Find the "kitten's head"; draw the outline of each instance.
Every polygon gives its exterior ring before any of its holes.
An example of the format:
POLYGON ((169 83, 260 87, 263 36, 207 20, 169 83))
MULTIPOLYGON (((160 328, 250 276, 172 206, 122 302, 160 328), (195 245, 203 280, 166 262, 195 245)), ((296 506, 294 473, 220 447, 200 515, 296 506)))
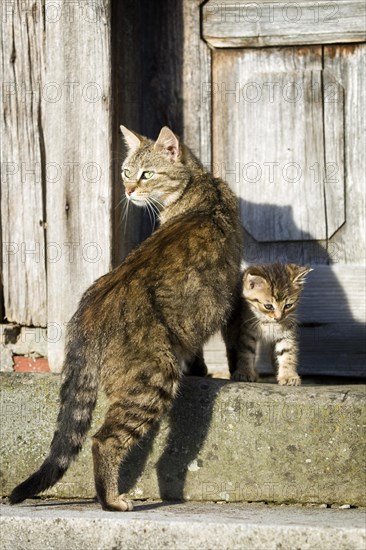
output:
POLYGON ((190 171, 185 163, 184 158, 186 150, 172 131, 167 127, 163 127, 156 141, 154 142, 129 130, 121 125, 121 130, 128 148, 128 154, 122 166, 122 176, 127 199, 139 206, 150 205, 159 209, 166 207, 176 201, 182 193, 190 178, 190 171))
POLYGON ((291 317, 297 308, 305 279, 306 274, 313 270, 311 268, 299 266, 295 264, 285 264, 276 263, 252 266, 248 268, 243 275, 243 294, 249 306, 257 318, 262 322, 274 322, 280 323, 291 317))

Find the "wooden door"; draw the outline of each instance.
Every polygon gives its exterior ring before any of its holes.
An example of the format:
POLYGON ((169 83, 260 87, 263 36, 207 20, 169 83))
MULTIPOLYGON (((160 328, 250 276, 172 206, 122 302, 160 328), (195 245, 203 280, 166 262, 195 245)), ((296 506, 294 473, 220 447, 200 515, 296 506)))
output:
POLYGON ((365 352, 364 334, 365 312, 365 94, 366 86, 365 3, 360 1, 277 3, 224 0, 220 3, 207 1, 201 11, 202 35, 211 51, 211 68, 202 79, 201 93, 202 103, 211 105, 212 149, 213 172, 227 180, 239 196, 244 238, 244 259, 248 264, 275 261, 309 264, 315 269, 308 279, 300 311, 301 331, 301 372, 305 374, 365 376, 365 352))

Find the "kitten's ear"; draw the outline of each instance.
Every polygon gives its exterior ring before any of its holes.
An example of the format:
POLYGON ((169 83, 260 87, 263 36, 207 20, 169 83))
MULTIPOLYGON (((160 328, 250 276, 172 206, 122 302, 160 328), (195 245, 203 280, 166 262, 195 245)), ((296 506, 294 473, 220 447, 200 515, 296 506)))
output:
POLYGON ((289 264, 289 268, 292 275, 292 282, 297 284, 302 285, 305 283, 305 278, 308 273, 312 271, 313 271, 313 269, 307 266, 301 266, 294 264, 289 264))
POLYGON ((266 279, 258 275, 255 275, 249 272, 247 272, 244 276, 244 286, 245 290, 249 291, 252 290, 260 291, 264 289, 264 288, 268 286, 266 279))
POLYGON ((123 135, 125 143, 129 149, 129 152, 132 152, 136 150, 140 147, 142 141, 142 137, 128 129, 122 125, 121 124, 120 129, 123 135))
POLYGON ((162 153, 166 155, 174 162, 179 158, 181 152, 178 139, 175 135, 169 128, 165 126, 161 130, 157 140, 156 141, 154 147, 155 150, 162 153))

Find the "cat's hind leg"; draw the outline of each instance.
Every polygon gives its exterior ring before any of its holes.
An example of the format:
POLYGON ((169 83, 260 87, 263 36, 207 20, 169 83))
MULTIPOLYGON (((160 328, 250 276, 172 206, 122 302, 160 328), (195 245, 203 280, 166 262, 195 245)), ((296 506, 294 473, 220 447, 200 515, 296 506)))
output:
POLYGON ((186 361, 183 370, 183 374, 190 376, 199 376, 203 377, 207 375, 208 369, 204 359, 203 351, 201 348, 191 359, 186 361))
POLYGON ((225 342, 230 375, 231 380, 251 382, 256 382, 258 378, 255 368, 256 349, 257 345, 256 338, 252 330, 246 330, 239 333, 228 334, 228 331, 223 331, 223 335, 225 342))
POLYGON ((173 355, 168 352, 164 354, 160 351, 160 360, 144 357, 142 361, 130 363, 128 367, 128 376, 116 376, 116 386, 113 390, 108 392, 111 403, 102 426, 94 436, 92 445, 95 482, 98 499, 104 510, 119 511, 127 511, 133 508, 132 502, 123 495, 119 494, 118 486, 119 468, 121 462, 126 456, 131 447, 135 445, 157 420, 170 408, 178 388, 180 376, 180 371, 178 363, 173 355))

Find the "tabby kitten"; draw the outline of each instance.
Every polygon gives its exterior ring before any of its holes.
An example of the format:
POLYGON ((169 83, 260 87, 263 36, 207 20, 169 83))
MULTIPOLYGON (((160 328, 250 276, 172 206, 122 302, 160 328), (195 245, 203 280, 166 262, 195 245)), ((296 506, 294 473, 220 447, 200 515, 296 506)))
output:
POLYGON ((163 127, 156 143, 121 127, 129 152, 123 164, 122 175, 127 199, 138 206, 154 206, 159 212, 161 226, 114 270, 98 279, 84 294, 68 328, 67 354, 63 368, 63 381, 60 394, 60 410, 49 454, 39 469, 12 491, 10 503, 18 503, 54 485, 64 474, 81 449, 89 429, 100 381, 110 402, 103 424, 94 436, 92 446, 96 492, 103 509, 123 511, 132 509, 132 503, 118 492, 118 467, 128 451, 171 406, 181 380, 181 364, 200 356, 202 344, 228 319, 240 280, 241 231, 236 197, 225 182, 210 175, 187 147, 182 144, 169 128, 163 127))
POLYGON ((298 341, 296 317, 295 313, 298 306, 306 274, 313 269, 292 264, 285 264, 275 263, 266 265, 258 265, 250 267, 244 272, 242 280, 242 295, 238 305, 233 314, 224 335, 226 343, 229 366, 232 379, 253 382, 257 380, 257 375, 254 367, 257 340, 263 339, 270 342, 272 364, 277 373, 277 380, 280 385, 299 385, 301 380, 297 372, 298 354, 298 341))

